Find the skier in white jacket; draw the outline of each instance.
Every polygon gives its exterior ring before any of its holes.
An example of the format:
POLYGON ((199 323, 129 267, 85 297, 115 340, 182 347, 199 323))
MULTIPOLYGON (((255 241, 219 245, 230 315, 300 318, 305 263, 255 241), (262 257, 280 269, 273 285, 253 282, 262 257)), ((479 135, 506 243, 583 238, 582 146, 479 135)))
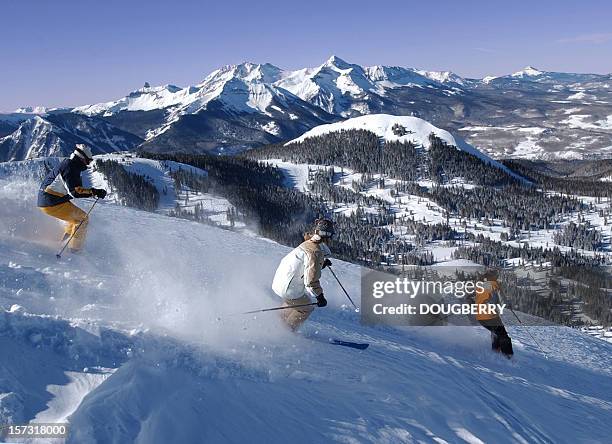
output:
MULTIPOLYGON (((293 306, 311 303, 314 297, 318 307, 325 307, 327 303, 320 282, 322 269, 332 264, 329 259, 331 252, 328 245, 334 234, 333 222, 326 219, 317 219, 312 233, 304 235, 305 241, 283 258, 275 274, 272 286, 273 291, 284 300, 283 306, 293 306)), ((314 305, 291 309, 281 310, 281 317, 291 330, 296 331, 306 320, 314 309, 314 305)))

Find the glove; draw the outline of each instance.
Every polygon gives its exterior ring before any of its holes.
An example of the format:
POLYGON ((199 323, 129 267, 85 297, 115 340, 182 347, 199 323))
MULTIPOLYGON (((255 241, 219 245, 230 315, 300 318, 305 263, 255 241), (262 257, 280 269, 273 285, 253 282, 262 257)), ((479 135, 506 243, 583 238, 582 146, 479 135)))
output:
POLYGON ((92 191, 93 195, 97 197, 98 198, 103 199, 106 197, 107 193, 107 191, 103 189, 101 189, 93 188, 92 191))
POLYGON ((324 268, 332 266, 332 265, 331 261, 327 258, 326 258, 323 263, 322 269, 324 269, 324 268))
POLYGON ((318 307, 324 307, 327 305, 327 301, 324 296, 323 294, 320 295, 316 297, 318 307))

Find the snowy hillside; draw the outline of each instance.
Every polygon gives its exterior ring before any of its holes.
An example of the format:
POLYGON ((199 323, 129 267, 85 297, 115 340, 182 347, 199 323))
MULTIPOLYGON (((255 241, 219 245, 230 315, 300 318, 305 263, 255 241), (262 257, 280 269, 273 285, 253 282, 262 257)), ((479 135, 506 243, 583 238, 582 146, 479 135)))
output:
MULTIPOLYGON (((290 249, 264 240, 158 214, 141 212, 103 201, 93 213, 86 253, 57 260, 53 257, 59 243, 60 225, 34 208, 35 183, 0 179, 0 300, 0 315, 0 418, 3 425, 34 421, 69 421, 72 429, 68 443, 275 442, 470 442, 589 442, 608 443, 612 410, 612 345, 569 328, 532 327, 530 331, 549 353, 548 361, 534 346, 524 328, 510 327, 517 354, 511 362, 490 353, 488 332, 481 328, 415 328, 365 327, 360 324, 359 315, 346 307, 344 295, 327 272, 322 282, 331 305, 316 311, 298 336, 285 331, 274 313, 244 316, 240 312, 279 304, 269 287, 277 263, 290 249), (329 336, 372 344, 364 351, 327 344, 329 336)), ((334 260, 335 270, 352 295, 359 295, 360 267, 334 260)))
MULTIPOLYGON (((159 205, 156 211, 167 216, 179 210, 186 215, 191 215, 196 209, 201 212, 202 220, 216 226, 227 227, 231 226, 236 229, 244 229, 244 222, 229 222, 227 215, 228 210, 235 210, 234 206, 226 199, 222 197, 192 189, 185 184, 178 186, 171 174, 180 170, 197 176, 206 177, 208 172, 189 165, 171 161, 160 161, 141 158, 129 153, 95 156, 97 161, 111 160, 117 162, 129 173, 138 175, 143 177, 155 186, 160 196, 159 205)), ((104 188, 111 191, 105 200, 111 202, 121 202, 120 198, 113 190, 104 174, 97 171, 88 171, 86 177, 87 181, 96 187, 104 188)))
POLYGON ((518 179, 523 180, 522 178, 497 161, 473 147, 460 138, 454 136, 446 130, 441 129, 422 119, 410 116, 395 116, 384 114, 373 114, 353 118, 340 122, 318 126, 308 131, 298 138, 286 143, 285 146, 302 141, 308 138, 345 130, 366 130, 372 132, 385 141, 411 142, 416 145, 428 148, 430 144, 429 137, 432 133, 448 144, 475 156, 483 161, 492 165, 504 171, 508 174, 518 179), (393 128, 397 125, 402 128, 403 135, 399 134, 393 128))
MULTIPOLYGON (((419 118, 383 115, 368 115, 316 128, 282 146, 267 147, 250 151, 252 157, 284 170, 287 185, 324 201, 331 212, 340 217, 352 217, 362 211, 372 217, 386 213, 390 218, 378 222, 377 229, 387 229, 394 243, 405 242, 408 249, 418 245, 419 254, 432 255, 430 260, 438 262, 471 257, 482 264, 484 254, 489 254, 506 266, 559 266, 551 256, 537 259, 538 252, 527 259, 520 249, 527 248, 568 256, 577 253, 585 258, 593 258, 607 265, 612 258, 612 235, 609 224, 610 201, 590 192, 600 190, 600 185, 594 181, 592 191, 580 187, 580 181, 570 182, 564 192, 572 197, 564 210, 550 210, 549 215, 557 214, 544 223, 525 223, 532 211, 544 214, 543 209, 553 207, 561 196, 558 191, 546 190, 535 182, 528 181, 514 172, 521 169, 511 170, 457 138, 419 118), (434 177, 431 172, 444 167, 434 166, 431 155, 437 148, 435 139, 429 140, 430 133, 447 143, 447 153, 456 153, 454 146, 519 179, 525 187, 519 188, 501 186, 481 181, 499 173, 491 168, 484 172, 476 172, 483 164, 469 156, 472 162, 468 168, 451 171, 443 177, 434 177), (414 161, 407 157, 393 157, 394 141, 414 143, 414 161), (564 234, 573 231, 578 225, 596 241, 590 244, 568 241, 564 234), (437 225, 454 230, 454 234, 419 234, 437 225), (500 247, 499 251, 485 251, 494 242, 500 247), (378 154, 390 157, 377 165, 378 154), (464 254, 466 246, 474 249, 472 256, 464 254), (497 206, 501 211, 488 212, 492 206, 497 206), (362 163, 364 153, 370 157, 362 163), (353 130, 366 130, 360 135, 353 130), (529 199, 525 204, 518 203, 523 199, 529 199)), ((399 267, 405 260, 398 255, 392 242, 384 263, 399 267)), ((405 146, 396 148, 403 155, 411 151, 405 146)), ((548 282, 540 282, 542 289, 548 288, 548 282)))
MULTIPOLYGON (((429 225, 448 223, 451 227, 460 227, 464 219, 456 214, 450 215, 434 199, 398 190, 405 182, 379 174, 374 174, 367 186, 359 190, 359 195, 380 199, 388 204, 397 221, 391 228, 396 238, 419 244, 416 236, 407 233, 406 228, 402 226, 402 221, 419 221, 429 225), (379 185, 382 178, 384 185, 379 185)), ((478 218, 468 218, 463 229, 467 233, 500 242, 508 246, 517 247, 528 245, 535 248, 548 248, 552 246, 568 254, 575 251, 586 256, 591 256, 595 253, 589 250, 577 249, 555 243, 553 230, 543 229, 524 231, 519 238, 507 240, 511 230, 503 220, 494 220, 488 223, 478 218)), ((282 169, 287 179, 287 186, 293 187, 302 192, 309 192, 315 194, 312 190, 314 174, 319 171, 333 171, 333 187, 340 189, 353 190, 353 183, 363 180, 364 174, 355 172, 345 167, 308 164, 298 164, 275 159, 268 159, 264 162, 282 169)), ((582 220, 588 221, 593 227, 604 235, 604 246, 602 250, 608 258, 612 258, 612 233, 600 213, 608 207, 607 203, 598 203, 596 198, 585 196, 579 196, 580 201, 591 207, 584 213, 574 212, 566 215, 558 228, 564 227, 571 223, 578 223, 582 220)), ((448 263, 459 245, 443 241, 434 241, 427 244, 425 250, 430 251, 437 262, 448 263)), ((380 210, 378 201, 369 207, 357 203, 329 202, 335 213, 347 216, 353 214, 359 207, 370 214, 378 214, 380 210)), ((446 186, 469 190, 475 186, 469 182, 469 178, 454 180, 446 186)), ((538 265, 524 260, 508 259, 505 264, 511 266, 521 263, 531 266, 538 265)), ((422 180, 417 183, 424 188, 431 190, 435 185, 429 180, 422 180)))

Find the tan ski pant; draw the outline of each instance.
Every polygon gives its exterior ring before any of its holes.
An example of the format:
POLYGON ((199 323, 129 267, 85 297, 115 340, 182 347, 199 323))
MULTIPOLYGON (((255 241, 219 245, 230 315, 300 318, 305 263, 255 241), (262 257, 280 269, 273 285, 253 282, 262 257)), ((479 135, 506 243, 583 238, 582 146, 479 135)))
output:
MULTIPOLYGON (((296 331, 308 318, 314 309, 314 306, 309 306, 305 307, 301 307, 292 309, 280 310, 282 319, 292 331, 296 331)), ((311 303, 313 301, 306 295, 297 299, 284 300, 283 306, 291 306, 311 303)))

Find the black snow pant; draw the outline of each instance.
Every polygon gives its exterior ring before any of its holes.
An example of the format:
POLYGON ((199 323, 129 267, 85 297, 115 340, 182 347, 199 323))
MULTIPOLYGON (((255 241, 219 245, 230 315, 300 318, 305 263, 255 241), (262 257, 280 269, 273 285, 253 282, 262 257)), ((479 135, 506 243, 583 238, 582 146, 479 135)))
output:
POLYGON ((491 332, 492 350, 500 352, 509 357, 513 355, 512 342, 500 318, 487 320, 479 320, 480 324, 487 328, 491 332))

